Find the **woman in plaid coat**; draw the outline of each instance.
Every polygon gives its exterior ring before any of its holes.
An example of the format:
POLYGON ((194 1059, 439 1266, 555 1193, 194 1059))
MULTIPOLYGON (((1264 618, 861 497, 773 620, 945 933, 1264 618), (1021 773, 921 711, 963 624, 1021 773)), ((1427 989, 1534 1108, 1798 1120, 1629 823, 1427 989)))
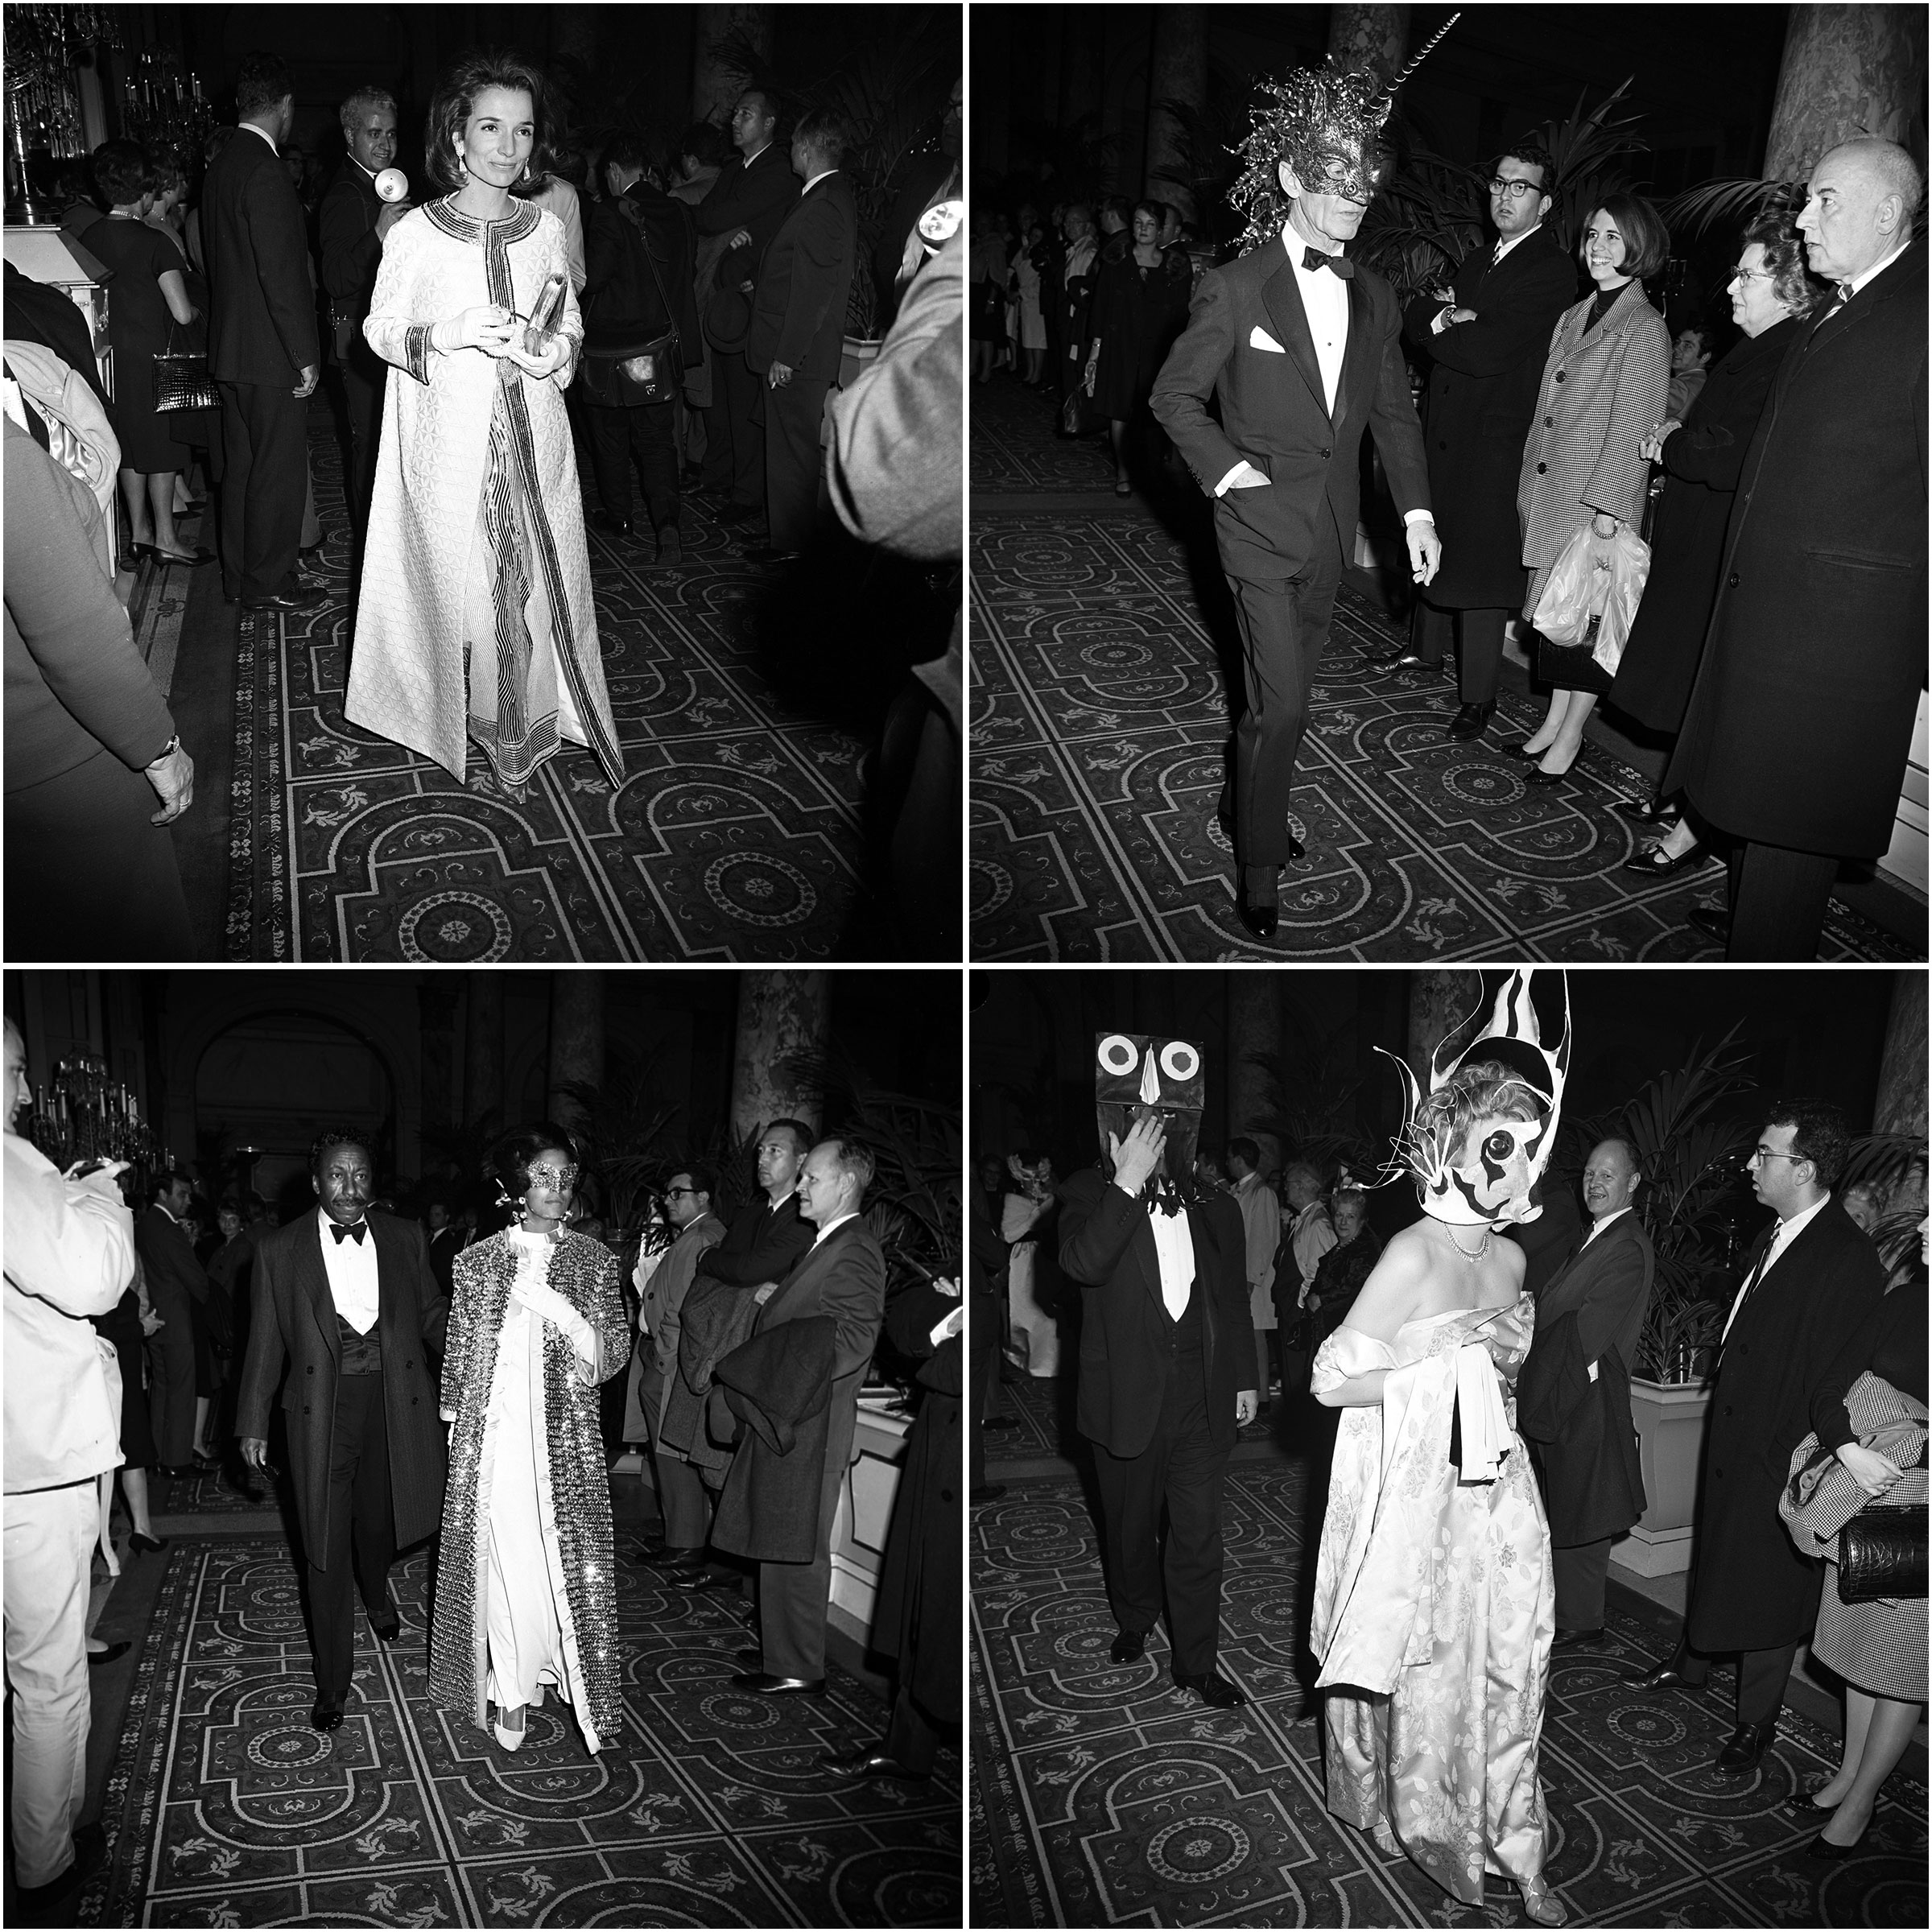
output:
MULTIPOLYGON (((1579 256, 1597 292, 1563 314, 1553 336, 1519 477, 1517 505, 1523 530, 1522 560, 1533 572, 1524 613, 1530 620, 1556 562, 1571 540, 1587 528, 1604 538, 1641 519, 1649 471, 1640 446, 1665 413, 1670 375, 1671 340, 1664 319, 1647 301, 1641 278, 1660 270, 1668 256, 1669 233, 1654 210, 1637 196, 1614 193, 1585 222, 1579 256)), ((1532 784, 1558 785, 1575 762, 1596 691, 1557 688, 1543 723, 1519 752, 1539 762, 1532 784)))

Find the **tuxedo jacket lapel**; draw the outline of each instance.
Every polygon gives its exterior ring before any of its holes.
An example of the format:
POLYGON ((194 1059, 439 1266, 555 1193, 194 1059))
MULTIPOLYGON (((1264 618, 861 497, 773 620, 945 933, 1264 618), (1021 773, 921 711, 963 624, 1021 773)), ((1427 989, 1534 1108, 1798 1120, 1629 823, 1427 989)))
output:
POLYGON ((339 1371, 341 1363, 341 1340, 335 1307, 328 1282, 322 1246, 324 1237, 318 1213, 312 1210, 307 1218, 307 1226, 301 1248, 303 1282, 316 1321, 329 1353, 339 1371))
POLYGON ((1338 432, 1349 415, 1356 394, 1365 386, 1373 390, 1373 374, 1368 365, 1371 304, 1359 275, 1346 282, 1348 303, 1348 328, 1344 362, 1338 382, 1335 408, 1332 420, 1338 432))
POLYGON ((1307 385, 1317 407, 1326 418, 1328 413, 1312 335, 1296 280, 1284 246, 1278 239, 1270 246, 1277 255, 1277 266, 1263 285, 1262 299, 1276 336, 1307 385))

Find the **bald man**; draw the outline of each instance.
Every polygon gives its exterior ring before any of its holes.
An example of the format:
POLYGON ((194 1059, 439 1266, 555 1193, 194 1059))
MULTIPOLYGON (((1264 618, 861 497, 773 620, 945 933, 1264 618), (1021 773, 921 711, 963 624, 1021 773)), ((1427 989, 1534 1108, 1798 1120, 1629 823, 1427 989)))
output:
POLYGON ((1699 929, 1725 939, 1729 960, 1813 960, 1840 862, 1876 858, 1889 849, 1925 671, 1926 584, 1926 304, 1925 242, 1911 240, 1924 177, 1905 150, 1888 141, 1859 138, 1830 150, 1812 171, 1798 224, 1810 270, 1835 287, 1786 353, 1744 464, 1708 638, 1665 788, 1681 787, 1699 815, 1734 840, 1728 914, 1692 912, 1699 929))

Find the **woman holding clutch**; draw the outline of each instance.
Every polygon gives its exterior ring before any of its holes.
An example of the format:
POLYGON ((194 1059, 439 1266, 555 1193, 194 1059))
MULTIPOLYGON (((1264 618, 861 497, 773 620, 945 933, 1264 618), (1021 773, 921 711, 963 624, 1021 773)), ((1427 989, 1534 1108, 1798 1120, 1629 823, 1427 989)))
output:
POLYGON ((622 765, 601 665, 574 452, 564 395, 584 333, 559 222, 528 199, 545 180, 551 122, 541 72, 512 56, 469 56, 438 87, 425 131, 425 169, 446 194, 399 221, 387 236, 365 332, 372 349, 407 378, 387 383, 346 704, 349 722, 423 753, 462 782, 468 740, 475 741, 501 788, 516 798, 565 738, 590 749, 613 787, 622 782, 622 765))

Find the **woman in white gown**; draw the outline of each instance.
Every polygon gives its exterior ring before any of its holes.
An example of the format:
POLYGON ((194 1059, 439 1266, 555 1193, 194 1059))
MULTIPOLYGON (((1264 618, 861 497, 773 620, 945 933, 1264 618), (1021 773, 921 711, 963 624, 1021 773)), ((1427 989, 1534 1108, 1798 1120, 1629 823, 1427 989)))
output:
POLYGON ((1546 1517, 1513 1417, 1513 1383, 1534 1334, 1534 1300, 1523 1290, 1524 1251, 1494 1232, 1501 1222, 1533 1218, 1528 1193, 1552 1146, 1569 1036, 1559 1063, 1538 1047, 1525 975, 1515 975, 1498 1006, 1499 1020, 1521 980, 1515 1031, 1481 1039, 1414 1111, 1402 1150, 1423 1199, 1424 1216, 1393 1238, 1348 1315, 1315 1356, 1311 1387, 1322 1403, 1342 1408, 1317 1571, 1311 1643, 1323 1666, 1328 1808, 1393 1854, 1403 1851, 1463 1905, 1480 1907, 1486 1872, 1515 1881, 1534 1922, 1558 1926, 1567 1916, 1543 1879, 1547 1818, 1538 1770, 1543 1696, 1554 1626, 1554 1583, 1546 1517))
POLYGON ((431 106, 425 138, 427 171, 447 194, 398 221, 386 238, 365 336, 390 365, 346 700, 349 722, 429 757, 462 782, 468 740, 475 741, 502 788, 517 798, 563 739, 589 747, 613 788, 622 782, 622 763, 602 667, 573 447, 564 398, 584 333, 560 223, 526 198, 543 183, 549 120, 541 73, 511 57, 471 56, 444 78, 431 106), (525 326, 553 276, 561 278, 560 303, 547 336, 525 326))
POLYGON ((601 1244, 563 1228, 580 1170, 571 1137, 548 1124, 506 1134, 493 1156, 496 1173, 514 1201, 517 1223, 457 1255, 441 1389, 443 1419, 453 1423, 429 1660, 431 1696, 481 1726, 493 1703, 497 1742, 513 1751, 522 1742, 526 1710, 552 1687, 573 1707, 591 1752, 609 1744, 621 1722, 613 1581, 613 1528, 597 1385, 627 1367, 630 1341, 614 1255, 601 1244))

